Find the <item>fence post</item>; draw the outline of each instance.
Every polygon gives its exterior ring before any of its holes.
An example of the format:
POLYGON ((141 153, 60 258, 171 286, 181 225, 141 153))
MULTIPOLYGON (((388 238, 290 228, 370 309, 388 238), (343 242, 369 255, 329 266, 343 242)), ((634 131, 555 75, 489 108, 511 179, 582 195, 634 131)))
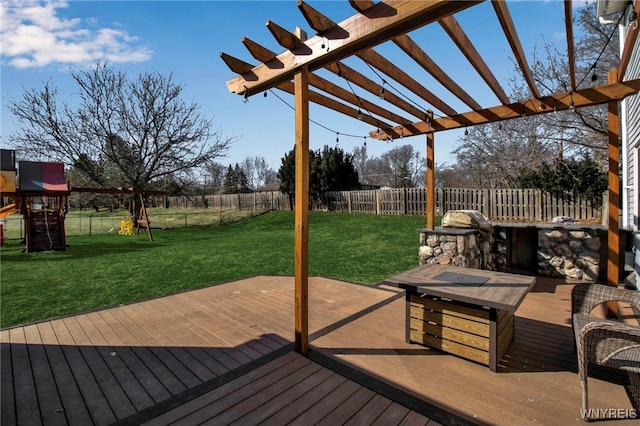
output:
POLYGON ((407 187, 403 188, 402 196, 403 198, 403 215, 406 215, 408 210, 408 206, 407 205, 408 201, 407 192, 407 187))
POLYGON ((89 234, 91 237, 92 233, 92 217, 94 216, 90 215, 89 218, 89 234))
POLYGON ((602 197, 602 209, 601 224, 604 226, 608 226, 609 207, 608 196, 608 192, 605 192, 602 197))

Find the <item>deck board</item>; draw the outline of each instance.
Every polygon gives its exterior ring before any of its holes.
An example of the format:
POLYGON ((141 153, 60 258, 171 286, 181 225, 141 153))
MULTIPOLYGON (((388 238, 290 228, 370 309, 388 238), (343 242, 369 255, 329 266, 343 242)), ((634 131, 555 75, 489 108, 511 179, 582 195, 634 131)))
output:
MULTIPOLYGON (((293 341, 293 277, 260 276, 156 299, 0 331, 1 350, 1 424, 96 425, 145 421, 159 425, 177 421, 183 424, 327 424, 434 425, 457 421, 481 424, 580 424, 580 396, 570 320, 570 282, 540 279, 515 314, 515 340, 498 364, 498 373, 492 373, 484 366, 415 344, 405 343, 404 299, 399 289, 382 286, 375 288, 323 278, 310 277, 309 320, 313 358, 286 352, 293 341)), ((604 372, 589 380, 589 397, 592 408, 630 409, 624 388, 604 372)))

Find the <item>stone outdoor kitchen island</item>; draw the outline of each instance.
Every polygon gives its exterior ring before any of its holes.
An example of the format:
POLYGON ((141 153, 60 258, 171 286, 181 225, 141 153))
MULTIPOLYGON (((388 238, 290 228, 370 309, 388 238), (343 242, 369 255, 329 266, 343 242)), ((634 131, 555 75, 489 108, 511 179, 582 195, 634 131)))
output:
POLYGON ((488 233, 475 229, 453 228, 419 229, 420 237, 419 264, 439 264, 478 269, 498 271, 515 270, 550 277, 574 279, 584 281, 597 281, 602 272, 601 259, 606 259, 606 255, 601 252, 607 246, 602 242, 606 235, 605 227, 572 225, 502 223, 493 225, 493 231, 488 233))

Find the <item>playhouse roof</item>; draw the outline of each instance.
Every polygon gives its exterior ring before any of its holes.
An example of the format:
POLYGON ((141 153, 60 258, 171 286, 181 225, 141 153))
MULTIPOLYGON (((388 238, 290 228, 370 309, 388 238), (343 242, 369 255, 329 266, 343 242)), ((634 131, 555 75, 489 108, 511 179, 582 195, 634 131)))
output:
POLYGON ((63 163, 43 162, 19 161, 19 188, 21 192, 35 192, 39 193, 52 192, 68 192, 69 189, 64 176, 64 167, 63 163))

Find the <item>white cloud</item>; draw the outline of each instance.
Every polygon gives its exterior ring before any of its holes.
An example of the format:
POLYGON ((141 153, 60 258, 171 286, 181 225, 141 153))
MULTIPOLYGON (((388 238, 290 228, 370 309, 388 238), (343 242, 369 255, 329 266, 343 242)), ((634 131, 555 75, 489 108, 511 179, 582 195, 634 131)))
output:
POLYGON ((97 20, 93 18, 82 19, 78 18, 69 19, 58 16, 58 10, 67 8, 70 4, 65 0, 38 1, 22 0, 0 1, 1 28, 0 33, 0 51, 3 66, 12 66, 16 68, 34 68, 52 65, 77 65, 90 64, 102 60, 113 62, 139 62, 147 60, 151 57, 152 51, 138 44, 139 40, 120 28, 95 28, 97 20))

